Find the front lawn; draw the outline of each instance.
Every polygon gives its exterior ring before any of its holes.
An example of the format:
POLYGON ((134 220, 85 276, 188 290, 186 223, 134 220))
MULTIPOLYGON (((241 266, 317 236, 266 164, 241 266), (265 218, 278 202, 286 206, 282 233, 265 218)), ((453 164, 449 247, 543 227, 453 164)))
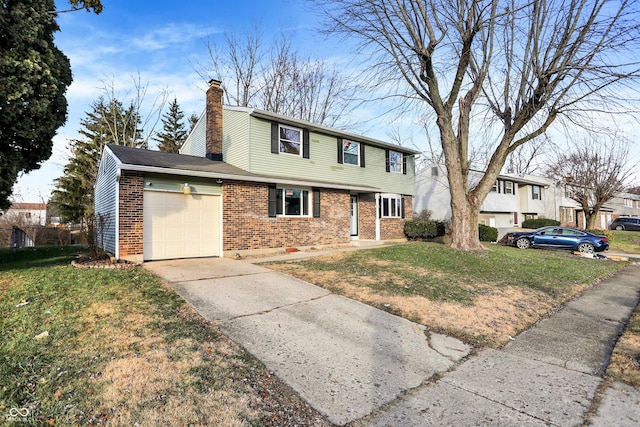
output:
POLYGON ((508 342, 509 338, 530 327, 551 309, 566 301, 590 285, 622 268, 626 263, 582 258, 565 251, 535 250, 522 250, 490 244, 486 252, 479 254, 460 253, 444 245, 433 243, 412 243, 374 249, 340 253, 298 262, 268 264, 270 268, 280 270, 335 292, 394 313, 474 344, 498 347, 508 342))
POLYGON ((615 251, 619 251, 631 254, 640 254, 640 231, 621 231, 611 230, 607 232, 612 236, 610 243, 610 250, 615 251))
POLYGON ((205 425, 228 426, 251 425, 330 425, 326 421, 253 358, 223 336, 155 277, 140 267, 120 270, 76 268, 69 265, 77 249, 62 247, 0 252, 0 396, 0 417, 12 425, 22 422, 28 425, 121 425, 134 426, 205 425))

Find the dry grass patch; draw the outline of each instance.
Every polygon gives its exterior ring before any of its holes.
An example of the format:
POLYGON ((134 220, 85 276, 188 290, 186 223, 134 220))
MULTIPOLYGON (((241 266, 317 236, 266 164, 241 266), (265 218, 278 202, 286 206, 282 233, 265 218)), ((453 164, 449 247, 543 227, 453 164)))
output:
POLYGON ((487 253, 474 257, 461 254, 439 245, 414 244, 385 249, 338 253, 301 262, 271 263, 268 267, 294 276, 334 292, 382 309, 422 324, 428 328, 450 334, 472 344, 499 347, 507 343, 514 336, 533 325, 552 309, 584 289, 593 281, 609 274, 621 266, 590 263, 600 269, 583 274, 591 265, 567 254, 547 251, 519 251, 513 248, 492 247, 487 253), (568 277, 556 277, 565 271, 568 277), (536 263, 545 267, 536 269, 536 263))
POLYGON ((606 375, 613 380, 620 381, 635 387, 640 387, 640 307, 637 307, 629 321, 622 336, 618 341, 614 349, 606 375))

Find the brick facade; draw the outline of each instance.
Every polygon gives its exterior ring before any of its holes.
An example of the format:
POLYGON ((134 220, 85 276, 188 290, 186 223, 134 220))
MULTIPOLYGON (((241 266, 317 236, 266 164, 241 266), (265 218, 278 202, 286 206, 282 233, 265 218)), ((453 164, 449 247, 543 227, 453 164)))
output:
POLYGON ((235 251, 294 247, 345 244, 350 242, 349 228, 350 214, 350 196, 348 191, 332 190, 321 190, 320 218, 287 218, 279 217, 273 218, 268 216, 268 184, 245 182, 225 182, 223 190, 223 251, 235 251))
MULTIPOLYGON (((375 240, 376 236, 376 205, 375 194, 371 193, 359 194, 359 238, 363 240, 375 240)), ((404 208, 405 218, 380 218, 380 240, 388 240, 401 239, 405 238, 404 231, 404 221, 413 219, 412 200, 412 196, 404 196, 403 210, 404 208)))
POLYGON ((122 171, 119 183, 119 242, 120 258, 125 259, 142 260, 143 248, 143 202, 144 176, 140 173, 126 171, 122 171))
MULTIPOLYGON (((320 194, 320 218, 268 217, 268 184, 252 182, 226 181, 223 187, 223 251, 228 252, 303 247, 341 245, 350 243, 350 193, 345 190, 321 189, 320 194)), ((121 258, 136 261, 142 261, 143 249, 143 211, 144 175, 140 173, 123 171, 120 181, 119 210, 119 249, 121 258)), ((374 194, 359 194, 359 238, 363 240, 375 240, 376 207, 374 194)), ((405 218, 384 218, 380 220, 380 236, 382 240, 404 238, 403 226, 405 219, 412 219, 412 197, 408 196, 404 198, 405 218)))

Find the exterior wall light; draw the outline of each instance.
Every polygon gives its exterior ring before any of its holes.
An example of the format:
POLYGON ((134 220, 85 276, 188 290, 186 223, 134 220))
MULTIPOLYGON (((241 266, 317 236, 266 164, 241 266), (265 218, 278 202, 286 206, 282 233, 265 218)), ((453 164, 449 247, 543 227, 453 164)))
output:
POLYGON ((191 188, 188 183, 185 183, 182 189, 183 194, 187 195, 191 194, 191 188))

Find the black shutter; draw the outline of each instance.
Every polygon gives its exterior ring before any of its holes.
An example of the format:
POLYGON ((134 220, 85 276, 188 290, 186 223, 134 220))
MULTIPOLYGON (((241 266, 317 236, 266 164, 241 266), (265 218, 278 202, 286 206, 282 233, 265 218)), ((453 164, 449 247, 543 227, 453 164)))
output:
POLYGON ((365 167, 365 145, 361 143, 360 144, 360 167, 365 167))
POLYGON ((343 139, 341 138, 337 138, 337 162, 338 164, 342 164, 344 163, 343 156, 344 152, 343 151, 343 139))
POLYGON ((310 157, 309 149, 310 143, 310 137, 309 130, 304 128, 303 133, 303 158, 309 159, 310 157))
POLYGON ((277 215, 277 193, 276 186, 274 185, 269 185, 268 188, 268 216, 271 217, 276 217, 277 215))
POLYGON ((389 149, 385 149, 386 170, 386 172, 390 172, 390 154, 389 149))
POLYGON ((271 126, 271 153, 278 154, 279 154, 280 150, 279 137, 279 127, 278 123, 272 123, 271 126))
POLYGON ((402 173, 406 175, 407 173, 407 158, 405 154, 402 154, 402 173))
POLYGON ((315 218, 319 218, 320 216, 320 190, 314 189, 313 192, 313 217, 315 218))
POLYGON ((401 197, 401 203, 400 207, 401 213, 401 218, 405 218, 405 198, 403 197, 401 197))

